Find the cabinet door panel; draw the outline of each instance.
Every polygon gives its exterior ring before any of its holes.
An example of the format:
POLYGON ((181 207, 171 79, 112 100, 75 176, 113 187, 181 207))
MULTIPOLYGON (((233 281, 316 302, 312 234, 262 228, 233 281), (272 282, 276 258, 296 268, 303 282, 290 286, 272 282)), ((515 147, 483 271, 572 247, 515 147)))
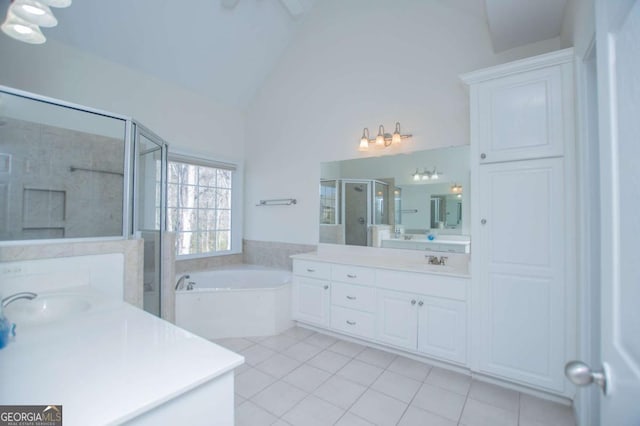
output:
POLYGON ((483 106, 479 112, 479 148, 484 157, 478 160, 482 163, 497 162, 513 160, 538 158, 563 155, 564 126, 563 85, 567 75, 566 66, 560 65, 538 70, 519 73, 503 78, 482 83, 478 88, 479 104, 483 106))
POLYGON ((474 337, 474 348, 478 351, 481 370, 557 391, 563 391, 564 342, 566 338, 565 297, 565 207, 563 158, 549 159, 482 165, 479 172, 480 217, 487 222, 479 227, 479 276, 477 293, 480 334, 474 337))
POLYGON ((292 314, 294 319, 321 325, 328 325, 329 299, 330 292, 329 289, 329 282, 327 281, 295 276, 293 284, 293 305, 292 314))
POLYGON ((424 304, 418 308, 418 350, 427 354, 448 360, 462 363, 466 363, 466 304, 462 302, 424 297, 420 299, 424 304))
POLYGON ((417 333, 417 296, 411 294, 398 292, 382 290, 378 292, 376 338, 381 341, 401 347, 412 349, 416 349, 417 333))

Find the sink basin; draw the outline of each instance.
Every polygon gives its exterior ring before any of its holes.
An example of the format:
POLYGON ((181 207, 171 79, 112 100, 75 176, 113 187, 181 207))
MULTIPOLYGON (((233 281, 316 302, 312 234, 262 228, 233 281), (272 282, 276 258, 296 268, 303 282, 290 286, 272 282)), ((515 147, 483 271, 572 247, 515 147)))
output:
POLYGON ((91 307, 91 303, 87 299, 80 295, 72 294, 53 294, 39 296, 32 300, 20 300, 13 303, 5 308, 5 314, 11 321, 19 325, 30 325, 45 324, 57 321, 81 312, 87 311, 91 307))

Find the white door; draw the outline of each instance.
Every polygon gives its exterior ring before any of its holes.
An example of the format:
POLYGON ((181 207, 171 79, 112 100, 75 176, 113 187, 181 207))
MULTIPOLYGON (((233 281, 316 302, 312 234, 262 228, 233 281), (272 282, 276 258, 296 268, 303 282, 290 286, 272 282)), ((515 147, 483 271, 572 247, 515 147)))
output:
POLYGON ((602 259, 601 328, 602 359, 608 371, 607 394, 601 398, 601 425, 640 425, 640 306, 640 217, 640 170, 637 165, 640 158, 640 0, 598 0, 596 4, 596 29, 597 33, 600 140, 602 259))

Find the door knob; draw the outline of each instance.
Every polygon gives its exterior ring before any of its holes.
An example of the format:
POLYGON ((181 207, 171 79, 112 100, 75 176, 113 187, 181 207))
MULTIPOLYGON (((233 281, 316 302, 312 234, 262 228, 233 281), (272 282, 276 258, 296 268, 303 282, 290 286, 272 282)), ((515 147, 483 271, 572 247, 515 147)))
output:
POLYGON ((486 159, 486 155, 485 153, 481 153, 480 158, 482 159, 486 159))
POLYGON ((481 219, 481 224, 484 225, 488 222, 487 221, 486 219, 481 219))
POLYGON ((565 375, 571 382, 577 386, 587 386, 593 383, 597 384, 602 390, 606 394, 607 379, 605 370, 593 371, 590 366, 583 362, 579 361, 571 361, 565 365, 565 375))

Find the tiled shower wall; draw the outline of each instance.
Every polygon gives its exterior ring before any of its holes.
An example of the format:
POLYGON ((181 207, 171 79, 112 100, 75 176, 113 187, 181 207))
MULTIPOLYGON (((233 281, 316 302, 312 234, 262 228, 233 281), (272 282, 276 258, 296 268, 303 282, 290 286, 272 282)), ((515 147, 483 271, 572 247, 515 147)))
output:
POLYGON ((117 236, 122 234, 122 204, 124 144, 122 140, 10 118, 5 118, 0 130, 0 240, 117 236), (77 170, 73 167, 105 171, 109 173, 77 170))

